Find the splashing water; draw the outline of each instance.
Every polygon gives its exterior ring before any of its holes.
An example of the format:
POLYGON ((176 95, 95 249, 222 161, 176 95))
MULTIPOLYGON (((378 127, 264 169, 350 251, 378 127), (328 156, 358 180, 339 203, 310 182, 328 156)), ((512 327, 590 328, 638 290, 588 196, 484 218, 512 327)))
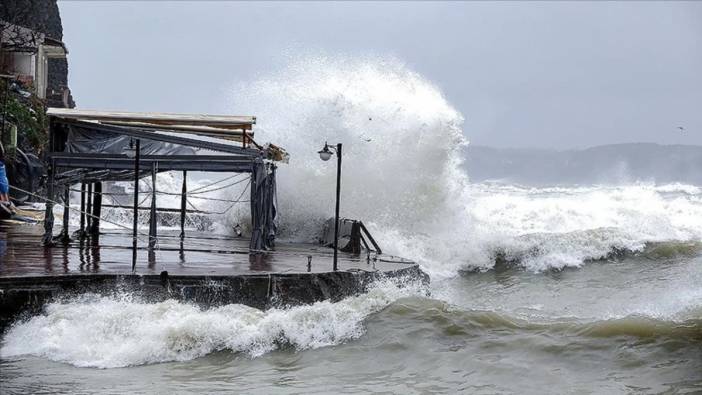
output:
POLYGON ((461 128, 464 118, 447 101, 434 85, 396 60, 362 59, 317 56, 293 62, 289 67, 274 75, 237 88, 231 108, 257 114, 259 136, 285 147, 291 154, 291 164, 281 166, 279 172, 279 197, 283 234, 293 238, 310 239, 319 231, 321 220, 333 212, 336 165, 332 162, 321 162, 316 152, 326 142, 343 144, 343 155, 341 216, 363 220, 379 238, 384 248, 423 259, 440 254, 445 262, 452 257, 440 253, 451 251, 440 246, 449 233, 447 228, 466 229, 465 216, 455 214, 464 210, 467 176, 461 168, 462 159, 461 150, 467 143, 461 128))
POLYGON ((282 226, 284 236, 305 240, 313 238, 320 226, 321 219, 333 212, 335 164, 318 160, 316 152, 324 141, 344 143, 341 216, 360 219, 367 223, 387 251, 418 260, 433 279, 451 277, 461 268, 489 269, 494 266, 496 254, 500 253, 533 271, 582 265, 585 260, 604 258, 612 249, 641 250, 647 241, 690 240, 702 236, 702 226, 690 219, 702 214, 700 196, 692 186, 674 185, 669 186, 637 185, 628 187, 530 188, 468 183, 468 175, 462 165, 466 139, 462 129, 463 119, 434 85, 396 60, 317 56, 294 61, 287 68, 272 76, 236 87, 230 108, 257 114, 259 136, 283 146, 291 152, 291 163, 280 167, 279 186, 282 226))
POLYGON ((5 358, 29 354, 44 356, 56 361, 68 362, 76 366, 107 368, 171 361, 191 360, 216 351, 227 350, 246 353, 253 357, 287 346, 300 350, 317 348, 336 344, 359 337, 364 333, 362 322, 370 314, 376 312, 399 298, 426 292, 420 282, 408 280, 401 284, 394 281, 379 281, 365 294, 349 298, 337 303, 325 301, 306 306, 264 311, 238 304, 233 304, 204 310, 196 306, 172 300, 156 303, 139 300, 129 294, 119 297, 88 294, 66 302, 51 303, 45 309, 45 313, 13 326, 6 335, 0 355, 5 358))
MULTIPOLYGON (((226 112, 257 114, 256 138, 262 143, 270 141, 289 150, 292 162, 280 165, 278 178, 280 237, 294 241, 314 241, 325 219, 333 213, 336 170, 335 161, 321 162, 316 152, 326 142, 344 144, 343 155, 341 216, 363 220, 386 251, 416 260, 435 279, 454 277, 460 269, 492 269, 498 256, 533 271, 578 267, 590 260, 604 259, 613 251, 642 251, 649 242, 690 241, 702 238, 702 225, 696 220, 702 213, 702 193, 698 187, 683 184, 531 188, 514 185, 469 184, 468 172, 462 165, 467 140, 462 129, 463 119, 434 85, 395 59, 314 56, 293 60, 286 68, 265 78, 236 86, 226 112)), ((215 218, 206 227, 219 232, 230 232, 234 224, 248 224, 248 206, 244 205, 215 218)), ((180 189, 179 175, 160 174, 158 189, 177 193, 180 189)), ((245 183, 214 193, 213 197, 225 198, 239 195, 245 183)), ((130 213, 106 211, 109 218, 130 225, 130 213)), ((160 204, 178 208, 178 196, 159 197, 160 204)), ((224 211, 227 204, 206 202, 211 211, 224 211)), ((207 184, 210 179, 190 179, 192 189, 207 184)))
MULTIPOLYGON (((643 271, 635 281, 623 284, 609 273, 588 273, 593 283, 604 284, 609 296, 593 304, 589 289, 576 279, 563 285, 540 272, 581 266, 589 260, 604 258, 614 250, 644 252, 650 243, 674 243, 656 250, 699 254, 702 226, 702 189, 682 184, 532 188, 514 185, 470 184, 461 162, 466 141, 462 117, 432 84, 397 60, 316 56, 298 60, 272 76, 236 87, 229 106, 238 112, 257 115, 256 140, 282 145, 291 155, 290 165, 280 165, 278 181, 281 228, 283 238, 305 241, 315 238, 323 220, 333 212, 336 169, 334 162, 320 162, 316 152, 325 143, 344 143, 341 216, 364 220, 386 251, 414 259, 432 276, 433 296, 452 306, 438 308, 428 299, 417 300, 417 322, 441 311, 440 322, 453 322, 466 313, 467 329, 474 330, 472 320, 498 322, 498 327, 528 329, 536 311, 545 328, 559 332, 629 333, 642 326, 652 333, 678 331, 676 320, 693 321, 691 332, 698 339, 700 292, 695 289, 700 271, 693 265, 663 289, 643 271), (517 285, 485 280, 498 255, 526 269, 517 285), (484 271, 466 279, 457 276, 460 268, 484 271), (684 311, 682 318, 668 315, 684 311), (559 289, 553 292, 542 292, 549 287, 559 289)), ((173 301, 154 304, 135 299, 91 296, 50 304, 43 314, 15 324, 5 336, 0 354, 5 357, 33 354, 79 366, 116 367, 196 358, 218 350, 230 350, 256 356, 287 346, 300 350, 339 344, 362 336, 367 317, 385 311, 384 315, 406 314, 407 306, 397 304, 397 299, 424 294, 424 290, 385 282, 377 284, 369 293, 335 303, 323 302, 312 305, 262 312, 238 304, 206 309, 173 301)), ((224 231, 233 223, 246 223, 247 211, 232 210, 217 226, 224 231)), ((179 180, 159 175, 160 189, 178 192, 179 180)), ((214 197, 236 195, 242 186, 215 193, 214 197)))

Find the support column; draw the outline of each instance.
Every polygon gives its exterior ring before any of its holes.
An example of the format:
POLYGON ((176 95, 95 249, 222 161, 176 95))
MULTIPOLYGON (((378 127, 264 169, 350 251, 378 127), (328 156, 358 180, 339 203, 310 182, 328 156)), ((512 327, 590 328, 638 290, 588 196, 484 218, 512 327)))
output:
POLYGON ((157 223, 156 200, 156 177, 157 173, 156 162, 152 162, 151 174, 152 184, 151 209, 150 207, 149 247, 149 249, 153 249, 155 247, 157 239, 157 223))
MULTIPOLYGON (((86 199, 87 197, 86 213, 91 214, 92 212, 93 189, 93 185, 92 183, 88 183, 88 189, 86 199)), ((92 224, 92 216, 90 215, 86 215, 86 232, 87 230, 88 234, 92 224)))
POLYGON ((69 225, 70 215, 70 185, 64 185, 64 192, 63 199, 64 207, 62 219, 62 230, 60 235, 60 239, 61 243, 66 244, 70 243, 69 225))
POLYGON ((138 205, 139 205, 139 179, 140 151, 140 139, 136 139, 135 157, 134 168, 134 182, 133 221, 133 236, 132 247, 133 251, 132 256, 132 272, 134 272, 136 268, 137 250, 138 205))
POLYGON ((86 208, 86 183, 82 182, 81 185, 80 216, 80 228, 78 234, 79 239, 84 239, 86 234, 86 216, 85 212, 86 208))
POLYGON ((50 159, 50 164, 47 173, 48 173, 47 194, 45 210, 44 227, 44 234, 42 240, 42 245, 47 246, 53 246, 52 234, 54 222, 53 208, 54 204, 53 202, 55 197, 54 194, 54 161, 50 159))
POLYGON ((186 210, 187 188, 187 171, 183 170, 183 176, 181 196, 180 229, 181 230, 180 237, 182 241, 185 236, 184 228, 186 215, 186 210))
POLYGON ((92 217, 90 229, 89 229, 91 237, 99 237, 100 229, 100 222, 102 203, 102 182, 96 182, 94 188, 94 192, 92 210, 92 217))

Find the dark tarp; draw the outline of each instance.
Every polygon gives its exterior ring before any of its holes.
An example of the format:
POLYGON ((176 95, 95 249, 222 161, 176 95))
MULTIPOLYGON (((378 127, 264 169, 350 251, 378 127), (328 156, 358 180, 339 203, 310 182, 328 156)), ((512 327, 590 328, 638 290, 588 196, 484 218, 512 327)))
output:
MULTIPOLYGON (((39 191, 41 187, 41 181, 44 171, 44 167, 42 162, 38 157, 33 154, 25 154, 20 148, 16 149, 17 155, 13 162, 8 163, 8 176, 11 184, 24 190, 35 193, 39 191)), ((31 202, 36 201, 36 197, 12 188, 10 192, 12 199, 18 202, 31 202)))
MULTIPOLYGON (((134 138, 128 136, 85 128, 78 126, 72 125, 69 129, 65 152, 76 153, 124 154, 130 143, 134 138)), ((194 155, 196 151, 191 147, 170 143, 151 140, 142 138, 140 141, 141 155, 194 155)))
POLYGON ((255 161, 251 178, 251 205, 252 231, 250 245, 250 249, 258 251, 268 250, 273 248, 277 229, 276 221, 277 211, 276 170, 275 165, 266 165, 260 158, 255 161))
MULTIPOLYGON (((130 145, 135 139, 128 136, 71 125, 69 129, 64 152, 71 153, 94 153, 120 155, 125 154, 130 145)), ((60 184, 66 183, 106 181, 128 181, 134 179, 133 171, 115 170, 94 170, 74 169, 56 173, 56 182, 60 184)), ((186 146, 140 138, 140 154, 145 155, 196 155, 196 149, 186 146)), ((150 169, 143 169, 139 176, 143 177, 150 173, 150 169)))

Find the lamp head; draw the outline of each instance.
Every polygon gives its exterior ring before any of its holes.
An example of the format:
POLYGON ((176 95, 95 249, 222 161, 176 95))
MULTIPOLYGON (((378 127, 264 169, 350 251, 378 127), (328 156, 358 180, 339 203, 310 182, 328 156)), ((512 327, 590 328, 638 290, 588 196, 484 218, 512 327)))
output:
POLYGON ((332 152, 329 148, 328 144, 325 141, 325 145, 322 150, 318 151, 318 153, 320 157, 320 159, 324 161, 328 161, 331 157, 332 156, 332 152))
POLYGON ((135 158, 136 154, 136 150, 134 146, 134 142, 133 139, 130 139, 130 142, 128 147, 124 147, 123 152, 127 157, 131 159, 135 158))

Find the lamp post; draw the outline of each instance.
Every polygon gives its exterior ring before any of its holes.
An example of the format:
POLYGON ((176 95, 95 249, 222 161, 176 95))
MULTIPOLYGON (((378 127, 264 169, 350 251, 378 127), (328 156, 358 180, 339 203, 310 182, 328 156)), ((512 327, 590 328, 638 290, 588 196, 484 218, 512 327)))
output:
POLYGON ((337 166, 336 189, 336 204, 335 211, 334 234, 333 270, 333 271, 337 271, 338 267, 337 265, 338 251, 338 227, 339 219, 340 197, 340 184, 341 176, 342 154, 342 144, 338 143, 336 147, 328 145, 325 141, 325 145, 322 150, 318 151, 321 160, 328 161, 334 152, 337 154, 337 166))
POLYGON ((130 140, 129 147, 124 147, 124 152, 127 157, 134 159, 134 186, 133 217, 132 262, 132 272, 135 272, 137 255, 137 237, 138 215, 139 200, 138 193, 139 195, 140 148, 140 139, 136 139, 136 143, 134 146, 134 141, 130 140))

